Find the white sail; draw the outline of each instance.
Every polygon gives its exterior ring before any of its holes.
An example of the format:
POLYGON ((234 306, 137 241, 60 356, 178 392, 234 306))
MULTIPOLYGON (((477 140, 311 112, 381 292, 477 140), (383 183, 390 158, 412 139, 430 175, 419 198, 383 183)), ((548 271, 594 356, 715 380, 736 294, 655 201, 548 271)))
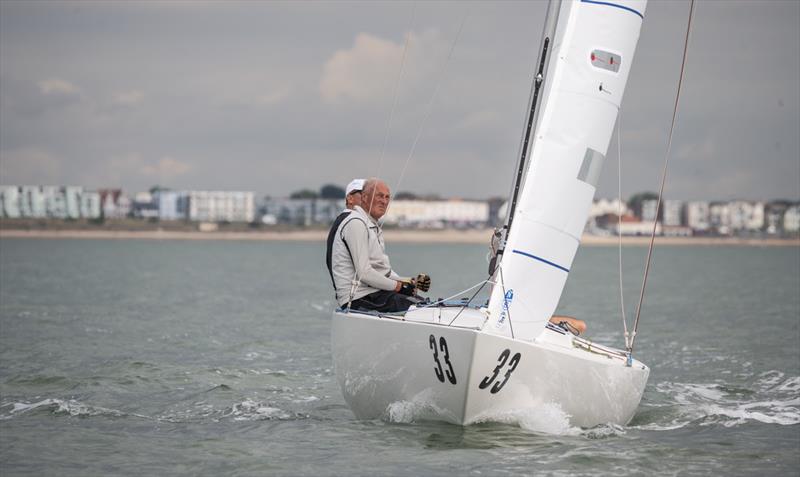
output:
POLYGON ((529 340, 540 335, 557 306, 581 238, 628 78, 647 0, 565 0, 557 9, 558 18, 542 86, 543 91, 530 148, 530 159, 515 209, 489 303, 490 320, 484 331, 529 340))

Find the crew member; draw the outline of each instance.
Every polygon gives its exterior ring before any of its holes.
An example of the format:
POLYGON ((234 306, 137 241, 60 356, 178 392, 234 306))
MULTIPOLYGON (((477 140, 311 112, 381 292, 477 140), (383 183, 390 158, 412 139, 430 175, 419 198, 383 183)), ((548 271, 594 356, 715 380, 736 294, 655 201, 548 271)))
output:
POLYGON ((345 193, 345 208, 337 217, 332 224, 327 237, 326 264, 335 290, 336 286, 333 276, 332 265, 332 246, 336 232, 341 223, 352 211, 354 207, 361 204, 362 191, 365 179, 354 179, 346 186, 345 193))
POLYGON ((382 312, 400 312, 405 311, 418 300, 415 295, 416 290, 428 291, 431 278, 422 273, 415 278, 402 277, 392 270, 389 259, 385 252, 385 247, 379 222, 386 212, 390 201, 390 191, 385 182, 375 178, 366 180, 363 186, 360 205, 356 205, 340 224, 334 236, 331 248, 332 260, 332 275, 335 287, 337 301, 340 306, 350 305, 353 309, 370 310, 382 312))

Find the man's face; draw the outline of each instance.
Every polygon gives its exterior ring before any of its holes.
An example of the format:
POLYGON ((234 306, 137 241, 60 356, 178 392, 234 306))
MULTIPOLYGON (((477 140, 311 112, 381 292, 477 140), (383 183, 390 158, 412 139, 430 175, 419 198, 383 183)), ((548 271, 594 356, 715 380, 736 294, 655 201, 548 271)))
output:
POLYGON ((380 219, 386 212, 389 204, 390 196, 390 191, 387 185, 382 182, 377 182, 373 188, 363 191, 361 207, 372 217, 376 220, 380 219))
POLYGON ((362 191, 354 191, 346 196, 346 208, 350 209, 354 209, 355 206, 361 206, 362 200, 362 191))

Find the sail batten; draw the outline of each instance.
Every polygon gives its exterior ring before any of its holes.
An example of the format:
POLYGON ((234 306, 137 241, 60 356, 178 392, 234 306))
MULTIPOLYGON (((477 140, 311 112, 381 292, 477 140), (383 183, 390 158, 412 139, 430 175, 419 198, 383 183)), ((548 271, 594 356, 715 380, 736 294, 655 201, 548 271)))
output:
MULTIPOLYGON (((609 2, 592 0, 569 0, 548 11, 548 16, 556 15, 559 20, 552 34, 551 48, 532 135, 529 142, 528 161, 515 186, 514 204, 509 214, 505 250, 498 265, 503 284, 493 289, 489 304, 490 322, 487 331, 503 335, 513 334, 518 338, 533 340, 541 333, 557 305, 578 247, 610 141, 630 69, 646 5, 646 0, 618 0, 609 2)), ((552 24, 552 18, 548 18, 546 25, 552 24)))

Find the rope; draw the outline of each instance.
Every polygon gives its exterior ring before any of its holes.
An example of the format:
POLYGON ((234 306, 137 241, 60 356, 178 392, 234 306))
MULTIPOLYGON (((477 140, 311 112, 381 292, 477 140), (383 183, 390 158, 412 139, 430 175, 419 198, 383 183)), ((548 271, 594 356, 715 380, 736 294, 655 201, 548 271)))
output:
POLYGON ((633 347, 640 319, 640 315, 651 261, 659 213, 666 181, 667 169, 672 144, 675 125, 675 121, 677 114, 688 49, 689 39, 694 6, 694 0, 690 0, 689 16, 687 26, 682 60, 674 106, 668 142, 665 157, 657 203, 652 232, 649 245, 644 275, 639 300, 636 311, 636 316, 628 350, 629 357, 633 351, 633 347))
MULTIPOLYGON (((482 288, 490 280, 484 280, 466 289, 456 293, 446 298, 440 299, 434 302, 424 304, 418 308, 425 308, 438 306, 438 305, 453 299, 459 296, 476 288, 480 287, 482 288)), ((481 290, 479 288, 478 292, 481 290)))

